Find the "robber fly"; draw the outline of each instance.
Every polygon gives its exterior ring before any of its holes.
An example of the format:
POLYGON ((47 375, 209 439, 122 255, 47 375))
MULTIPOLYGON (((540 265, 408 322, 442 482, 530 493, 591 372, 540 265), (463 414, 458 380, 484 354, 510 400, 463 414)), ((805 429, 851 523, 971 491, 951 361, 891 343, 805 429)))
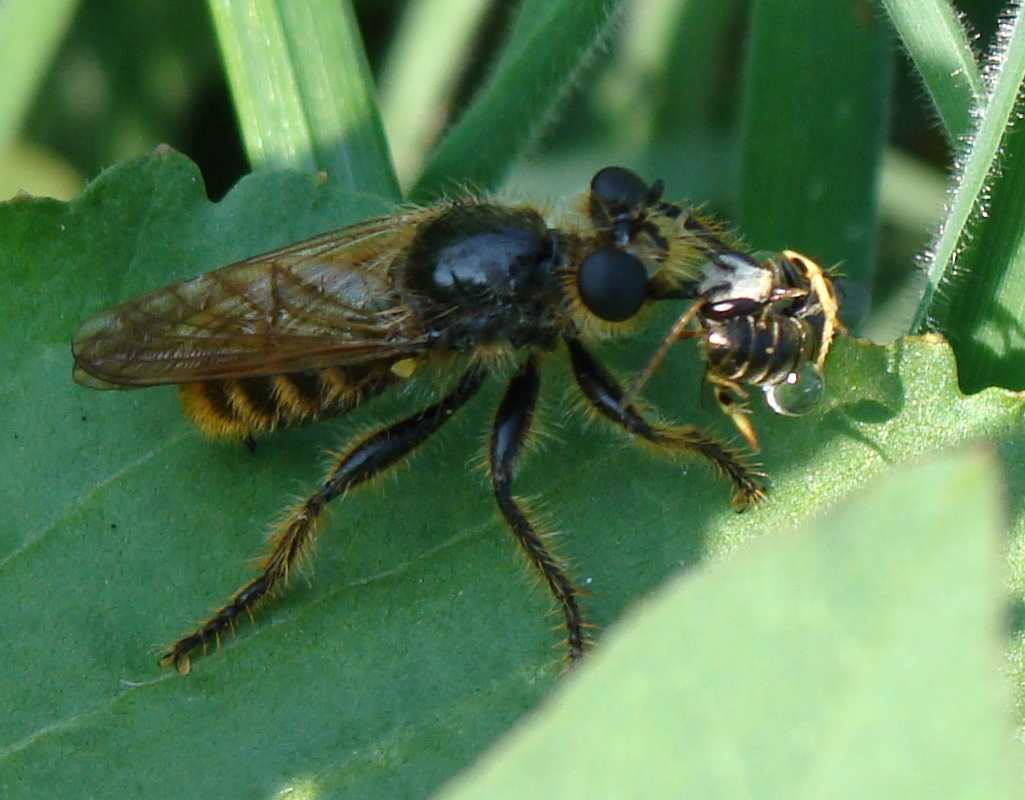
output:
MULTIPOLYGON (((561 609, 569 661, 582 657, 587 639, 576 587, 542 531, 512 492, 513 473, 531 433, 540 389, 539 359, 564 347, 583 400, 593 413, 636 441, 670 457, 699 456, 731 485, 733 506, 742 511, 763 497, 762 477, 743 452, 691 426, 660 422, 627 398, 621 384, 588 350, 589 343, 633 332, 655 302, 689 298, 694 302, 685 317, 727 329, 730 318, 764 326, 766 318, 803 320, 798 305, 821 302, 808 291, 809 271, 770 270, 758 295, 728 265, 744 259, 717 227, 691 210, 662 200, 663 182, 648 184, 630 170, 609 166, 595 174, 576 214, 552 227, 536 209, 469 198, 372 219, 157 290, 88 319, 73 338, 74 380, 93 389, 177 384, 185 414, 208 436, 246 441, 277 428, 340 415, 418 373, 449 372, 452 381, 430 406, 358 439, 337 454, 325 480, 276 527, 257 573, 201 624, 168 647, 160 663, 187 674, 192 656, 235 626, 242 615, 283 590, 289 573, 310 549, 327 503, 405 460, 510 362, 516 365, 494 418, 486 463, 499 512, 533 569, 542 577, 561 609), (746 294, 761 303, 758 308, 740 302, 746 294)), ((737 354, 737 366, 755 364, 756 355, 728 330, 722 354, 709 333, 706 352, 709 380, 726 391, 757 376, 726 370, 728 351, 737 354)), ((817 347, 796 352, 793 367, 825 353, 824 328, 817 347)))

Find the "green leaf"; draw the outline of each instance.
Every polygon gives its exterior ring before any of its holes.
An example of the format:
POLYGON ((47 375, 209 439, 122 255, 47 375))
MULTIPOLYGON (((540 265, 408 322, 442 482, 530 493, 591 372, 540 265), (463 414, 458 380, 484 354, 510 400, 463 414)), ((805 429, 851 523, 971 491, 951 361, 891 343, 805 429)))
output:
MULTIPOLYGON (((391 797, 427 794, 468 764, 559 682, 560 668, 549 598, 530 580, 510 536, 497 521, 487 484, 466 465, 478 456, 501 389, 495 380, 397 478, 337 501, 324 528, 311 582, 295 579, 291 591, 182 678, 157 667, 153 648, 171 640, 244 581, 269 522, 296 496, 316 487, 326 465, 323 450, 425 404, 433 380, 381 398, 340 420, 278 434, 251 454, 243 448, 203 441, 181 418, 173 389, 98 393, 72 384, 69 339, 86 316, 140 292, 384 210, 387 203, 291 172, 250 175, 218 205, 207 201, 197 169, 180 155, 164 151, 108 170, 71 204, 29 199, 0 205, 0 278, 7 292, 0 326, 6 369, 0 388, 0 434, 10 466, 0 478, 0 606, 8 610, 0 634, 7 666, 0 676, 0 792, 6 798, 87 795, 95 797, 156 796, 172 792, 209 796, 265 796, 302 789, 328 796, 391 797)), ((525 464, 516 490, 545 497, 579 582, 589 589, 587 616, 602 628, 678 568, 714 559, 814 517, 872 478, 935 450, 983 437, 996 441, 1007 474, 1012 530, 1012 585, 1019 598, 1025 585, 1025 450, 1021 397, 993 389, 965 399, 957 391, 951 352, 935 338, 905 340, 887 349, 840 340, 828 369, 831 395, 816 413, 796 420, 754 411, 773 485, 769 503, 740 517, 728 509, 726 488, 701 464, 672 465, 625 446, 609 431, 561 418, 567 371, 563 352, 545 359, 543 418, 558 435, 525 464)), ((701 361, 683 344, 649 386, 652 403, 681 418, 729 436, 727 423, 700 399, 701 361)), ((621 371, 637 369, 674 317, 667 307, 635 341, 599 351, 621 371)), ((1012 673, 1022 717, 1025 656, 1018 631, 1012 673)))
POLYGON ((953 456, 881 479, 867 492, 795 535, 755 547, 733 560, 676 580, 630 613, 591 663, 538 713, 444 794, 451 798, 597 797, 924 798, 945 797, 1020 798, 1023 787, 1011 748, 1012 729, 999 676, 1004 602, 999 555, 1001 512, 995 460, 979 452, 953 456))
POLYGON ((505 48, 491 77, 459 121, 445 137, 431 157, 411 194, 415 198, 429 197, 468 185, 480 190, 495 189, 515 160, 541 133, 572 87, 577 74, 605 40, 621 0, 524 0, 505 48))
POLYGON ((209 0, 250 164, 255 168, 295 168, 310 172, 322 170, 346 187, 397 199, 399 192, 374 95, 374 86, 350 0, 257 0, 244 4, 215 0, 209 0))
POLYGON ((854 323, 867 313, 876 255, 878 218, 877 188, 891 86, 892 56, 889 29, 873 16, 869 3, 824 3, 814 0, 758 0, 754 3, 742 110, 740 228, 753 247, 766 250, 795 249, 828 266, 839 264, 848 286, 845 298, 845 317, 854 323))

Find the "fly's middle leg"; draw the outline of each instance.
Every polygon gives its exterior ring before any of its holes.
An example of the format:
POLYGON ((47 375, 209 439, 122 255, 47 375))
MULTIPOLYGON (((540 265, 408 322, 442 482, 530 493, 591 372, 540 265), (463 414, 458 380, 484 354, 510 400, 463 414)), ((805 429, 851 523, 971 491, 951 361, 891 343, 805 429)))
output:
POLYGON ((489 447, 489 472, 497 503, 504 519, 532 567, 543 579, 560 608, 564 621, 568 659, 572 664, 583 656, 586 640, 584 632, 585 625, 578 601, 579 592, 568 575, 563 563, 550 547, 545 536, 531 520, 523 505, 523 501, 512 494, 512 484, 516 463, 530 434, 540 386, 540 375, 535 357, 531 356, 510 382, 496 414, 489 447))

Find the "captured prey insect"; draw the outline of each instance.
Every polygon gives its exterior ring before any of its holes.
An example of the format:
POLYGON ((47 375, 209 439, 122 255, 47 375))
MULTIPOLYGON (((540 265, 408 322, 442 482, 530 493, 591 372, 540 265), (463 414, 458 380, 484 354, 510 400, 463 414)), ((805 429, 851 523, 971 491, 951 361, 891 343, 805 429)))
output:
POLYGON ((752 450, 759 450, 758 439, 748 416, 746 384, 762 388, 767 403, 778 415, 797 416, 809 411, 824 392, 823 368, 835 335, 845 329, 839 318, 839 302, 833 281, 817 263, 788 249, 757 262, 750 254, 724 248, 713 253, 701 271, 701 279, 689 287, 697 302, 682 314, 624 398, 628 403, 659 365, 672 345, 683 338, 700 337, 706 364, 706 381, 711 385, 721 410, 729 416, 752 450))
POLYGON ((662 422, 628 399, 618 380, 591 354, 589 343, 636 332, 643 313, 659 300, 697 300, 677 325, 676 339, 695 317, 704 325, 709 380, 726 396, 825 356, 833 328, 814 322, 831 314, 808 260, 786 253, 771 270, 739 252, 714 225, 687 208, 662 201, 663 182, 648 184, 630 170, 610 166, 595 174, 578 212, 552 227, 536 209, 468 198, 373 219, 225 267, 129 301, 84 322, 73 339, 75 381, 95 389, 177 384, 184 412, 207 436, 247 441, 277 428, 340 415, 418 373, 448 372, 452 382, 430 405, 353 442, 337 454, 326 479, 275 528, 257 573, 208 618, 168 647, 160 662, 187 674, 193 656, 234 628, 241 616, 284 589, 288 576, 310 549, 327 504, 406 459, 475 395, 487 379, 515 366, 495 415, 487 453, 488 474, 500 514, 533 569, 546 583, 562 614, 568 658, 572 663, 584 654, 587 639, 576 586, 512 487, 514 472, 532 430, 540 388, 539 360, 563 347, 584 402, 593 413, 641 444, 670 457, 699 456, 731 485, 733 507, 742 511, 765 496, 761 476, 742 451, 690 426, 662 422), (789 332, 767 339, 760 332, 773 321, 785 328, 795 320, 819 340, 799 343, 789 332), (766 354, 772 341, 794 351, 790 361, 766 354))

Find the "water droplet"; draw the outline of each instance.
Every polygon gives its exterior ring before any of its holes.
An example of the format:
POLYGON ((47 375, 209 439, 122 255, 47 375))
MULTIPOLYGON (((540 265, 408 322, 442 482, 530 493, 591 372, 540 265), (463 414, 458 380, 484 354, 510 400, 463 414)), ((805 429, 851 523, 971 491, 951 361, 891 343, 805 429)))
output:
POLYGON ((824 379, 815 364, 808 364, 798 372, 791 372, 780 382, 764 387, 765 399, 770 408, 778 414, 788 416, 798 416, 809 412, 820 399, 824 391, 824 379))

